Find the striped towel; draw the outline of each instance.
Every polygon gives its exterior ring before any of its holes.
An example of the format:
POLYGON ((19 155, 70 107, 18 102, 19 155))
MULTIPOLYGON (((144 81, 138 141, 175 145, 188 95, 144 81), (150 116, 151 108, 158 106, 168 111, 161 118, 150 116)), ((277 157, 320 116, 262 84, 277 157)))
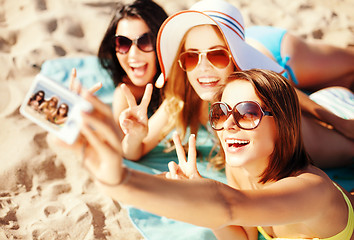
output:
POLYGON ((309 95, 310 99, 337 115, 343 118, 348 119, 354 119, 354 94, 350 90, 340 87, 332 87, 330 88, 323 89, 309 95))

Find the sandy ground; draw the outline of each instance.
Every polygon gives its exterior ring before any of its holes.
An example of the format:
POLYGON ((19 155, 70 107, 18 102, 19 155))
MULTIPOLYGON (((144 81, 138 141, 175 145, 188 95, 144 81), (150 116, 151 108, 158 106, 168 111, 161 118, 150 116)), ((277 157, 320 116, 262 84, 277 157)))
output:
MULTIPOLYGON (((92 183, 87 174, 80 166, 75 156, 65 150, 48 143, 46 132, 20 115, 19 107, 32 80, 39 71, 39 67, 46 60, 61 57, 95 55, 104 32, 108 24, 115 2, 106 0, 99 1, 89 0, 22 0, 18 1, 8 0, 0 0, 0 97, 0 164, 0 239, 141 239, 139 232, 132 226, 126 212, 120 205, 104 195, 92 183)), ((270 25, 284 27, 309 40, 319 40, 343 47, 354 46, 354 2, 350 0, 240 0, 231 2, 239 7, 244 16, 246 26, 257 25, 270 25)), ((157 0, 169 14, 190 7, 194 0, 171 1, 157 0)))

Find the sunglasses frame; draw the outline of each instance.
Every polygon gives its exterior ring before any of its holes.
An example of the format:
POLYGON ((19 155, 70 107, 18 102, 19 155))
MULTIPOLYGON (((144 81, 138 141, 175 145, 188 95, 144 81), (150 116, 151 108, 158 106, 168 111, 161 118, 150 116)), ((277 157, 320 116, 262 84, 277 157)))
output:
POLYGON ((180 68, 184 71, 191 71, 195 69, 200 63, 201 59, 201 55, 205 55, 208 62, 213 66, 219 69, 223 69, 227 67, 229 65, 232 58, 232 57, 229 51, 225 49, 221 48, 216 48, 218 49, 210 49, 201 51, 197 51, 189 50, 184 52, 179 55, 178 61, 180 68), (218 68, 220 67, 215 66, 209 59, 207 54, 214 51, 223 51, 227 53, 228 57, 228 64, 224 67, 218 68), (188 53, 194 53, 198 54, 198 61, 197 63, 192 69, 188 70, 184 68, 181 60, 181 56, 188 53))
POLYGON ((154 41, 151 33, 149 32, 147 32, 139 36, 134 39, 133 40, 125 36, 121 35, 115 35, 113 38, 113 44, 116 52, 117 52, 121 54, 127 54, 131 48, 131 47, 133 44, 137 46, 139 50, 143 51, 144 52, 151 52, 155 50, 154 41), (130 44, 126 52, 119 51, 119 48, 117 48, 117 39, 121 37, 122 38, 128 39, 130 42, 130 44), (147 51, 142 49, 139 43, 137 42, 142 38, 144 37, 147 36, 151 42, 152 48, 152 49, 147 51))
POLYGON ((212 118, 212 110, 213 106, 222 104, 222 105, 226 106, 227 112, 227 120, 231 114, 233 118, 233 122, 241 129, 246 130, 252 130, 258 127, 261 121, 264 116, 273 116, 273 114, 269 111, 264 111, 259 103, 255 101, 243 101, 238 103, 232 108, 226 103, 224 102, 215 102, 210 108, 209 117, 209 121, 211 126, 215 131, 219 131, 224 129, 224 127, 218 129, 214 127, 211 120, 212 118), (239 122, 236 119, 234 115, 236 108, 239 104, 243 104, 241 103, 249 103, 256 104, 258 107, 261 113, 261 115, 259 121, 256 126, 255 126, 251 128, 247 128, 240 126, 239 122))

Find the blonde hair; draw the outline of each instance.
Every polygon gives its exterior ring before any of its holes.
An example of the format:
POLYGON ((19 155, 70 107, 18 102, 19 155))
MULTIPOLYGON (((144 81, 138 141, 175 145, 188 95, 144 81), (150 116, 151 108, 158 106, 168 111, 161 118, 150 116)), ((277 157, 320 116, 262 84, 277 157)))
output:
MULTIPOLYGON (((184 47, 187 35, 192 28, 187 31, 182 40, 179 47, 168 77, 168 80, 165 86, 164 91, 164 100, 168 101, 167 107, 167 111, 170 117, 169 122, 165 129, 167 131, 169 131, 175 127, 182 140, 186 137, 188 126, 190 129, 190 134, 195 134, 197 137, 198 130, 201 124, 200 121, 201 108, 203 100, 200 98, 191 85, 187 77, 186 72, 181 69, 178 63, 178 59, 181 52, 184 51, 184 47)), ((217 33, 221 34, 216 26, 210 25, 215 29, 217 33)))

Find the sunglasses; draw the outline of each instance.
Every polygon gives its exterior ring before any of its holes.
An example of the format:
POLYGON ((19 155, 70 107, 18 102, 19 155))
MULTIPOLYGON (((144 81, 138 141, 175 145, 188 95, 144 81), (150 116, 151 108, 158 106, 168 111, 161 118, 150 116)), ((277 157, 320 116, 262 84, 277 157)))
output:
POLYGON ((244 101, 238 103, 232 108, 224 102, 217 102, 212 105, 210 111, 209 118, 211 126, 214 130, 218 131, 223 129, 224 122, 228 119, 231 114, 232 114, 235 124, 240 128, 246 130, 251 130, 257 128, 259 125, 263 116, 272 116, 272 113, 268 111, 263 111, 261 107, 258 102, 252 101, 244 101))
POLYGON ((187 51, 180 54, 179 59, 178 61, 181 68, 185 71, 191 71, 200 63, 201 55, 205 55, 210 64, 220 69, 226 68, 229 65, 231 57, 230 53, 227 50, 223 49, 211 49, 213 50, 199 51, 187 51))
POLYGON ((152 37, 150 33, 144 33, 144 34, 132 40, 122 35, 114 36, 114 40, 115 48, 116 52, 117 52, 121 54, 127 54, 130 49, 132 44, 135 44, 141 51, 145 52, 149 52, 154 51, 154 46, 152 37))

